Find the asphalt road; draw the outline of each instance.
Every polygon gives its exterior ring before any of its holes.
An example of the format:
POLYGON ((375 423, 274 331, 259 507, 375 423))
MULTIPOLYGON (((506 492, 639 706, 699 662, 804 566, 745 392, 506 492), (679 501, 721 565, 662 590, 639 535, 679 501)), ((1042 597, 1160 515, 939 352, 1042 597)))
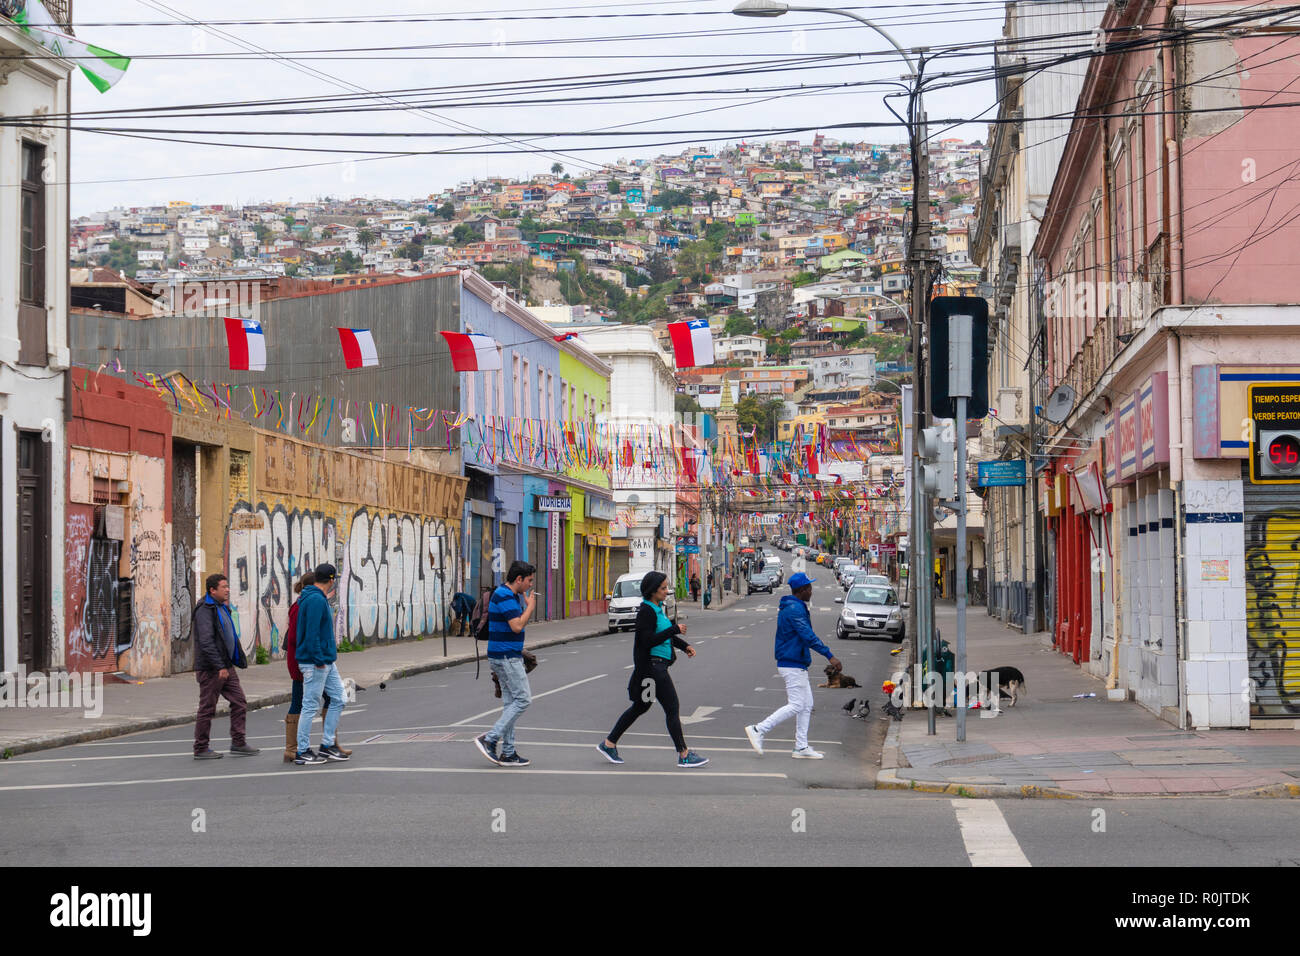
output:
MULTIPOLYGON (((792 760, 793 722, 769 735, 763 758, 751 751, 742 730, 785 702, 772 655, 777 596, 755 595, 722 612, 690 612, 687 637, 700 653, 673 666, 689 745, 711 762, 698 770, 679 769, 658 708, 644 715, 619 744, 626 765, 610 765, 594 749, 626 704, 632 636, 620 634, 543 649, 531 679, 534 702, 519 724, 518 748, 533 764, 511 770, 490 765, 470 742, 497 716, 489 676, 476 681, 472 664, 368 688, 342 718, 341 737, 356 753, 350 762, 302 767, 282 763, 283 709, 258 711, 249 716, 249 741, 265 749, 259 756, 195 763, 190 728, 176 728, 31 754, 0 763, 0 865, 287 864, 319 862, 320 844, 303 833, 329 834, 329 846, 353 865, 427 864, 966 865, 1296 864, 1300 859, 1296 804, 1289 801, 1054 801, 967 801, 870 789, 887 721, 851 719, 841 706, 865 692, 876 707, 883 699, 878 685, 895 670, 889 641, 835 641, 833 598, 842 594, 824 570, 813 595, 814 625, 864 690, 817 689, 810 739, 826 760, 792 760), (1097 808, 1105 810, 1104 831, 1097 831, 1097 808)), ((225 718, 214 724, 214 748, 229 747, 225 718)), ((824 661, 814 656, 814 688, 824 661)))

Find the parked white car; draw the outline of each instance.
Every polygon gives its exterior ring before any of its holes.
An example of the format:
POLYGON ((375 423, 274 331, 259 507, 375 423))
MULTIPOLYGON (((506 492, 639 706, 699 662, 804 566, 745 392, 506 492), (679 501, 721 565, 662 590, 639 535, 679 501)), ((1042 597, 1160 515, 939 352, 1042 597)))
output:
MULTIPOLYGON (((610 594, 606 596, 608 602, 608 629, 610 634, 625 629, 632 630, 640 606, 643 600, 640 588, 642 580, 648 572, 638 572, 621 575, 616 581, 610 594)), ((676 611, 673 593, 671 587, 665 603, 665 612, 669 618, 675 618, 676 611)))

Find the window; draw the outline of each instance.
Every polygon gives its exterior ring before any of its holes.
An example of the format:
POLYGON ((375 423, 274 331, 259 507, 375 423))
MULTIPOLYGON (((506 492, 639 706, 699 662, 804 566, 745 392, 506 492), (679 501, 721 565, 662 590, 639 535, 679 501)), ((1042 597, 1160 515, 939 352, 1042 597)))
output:
MULTIPOLYGON (((497 387, 497 399, 496 406, 498 410, 498 415, 503 416, 507 415, 507 409, 505 398, 504 364, 502 363, 502 367, 495 372, 497 387)), ((499 357, 503 352, 502 347, 498 346, 499 357)))
MULTIPOLYGON (((519 355, 512 356, 511 370, 512 374, 514 407, 513 411, 516 418, 519 414, 519 410, 522 404, 521 383, 521 361, 519 355)), ((509 410, 503 401, 502 406, 503 415, 508 414, 509 410)))
POLYGON ((42 176, 45 160, 45 147, 23 141, 21 157, 19 263, 19 313, 18 336, 20 341, 19 360, 21 364, 45 365, 47 360, 47 321, 45 305, 47 257, 46 252, 46 191, 42 176))
MULTIPOLYGON (((531 376, 530 363, 526 360, 523 361, 522 382, 522 391, 517 391, 517 407, 521 400, 523 408, 522 417, 526 418, 531 417, 531 410, 532 406, 531 397, 531 376)), ((518 412, 518 406, 516 410, 518 412)))
POLYGON ((569 384, 561 382, 561 420, 568 422, 571 418, 569 411, 569 384))
POLYGON ((537 396, 537 404, 538 418, 545 420, 549 418, 547 410, 548 406, 546 399, 546 382, 549 377, 549 373, 539 369, 538 373, 537 382, 538 395, 537 396))

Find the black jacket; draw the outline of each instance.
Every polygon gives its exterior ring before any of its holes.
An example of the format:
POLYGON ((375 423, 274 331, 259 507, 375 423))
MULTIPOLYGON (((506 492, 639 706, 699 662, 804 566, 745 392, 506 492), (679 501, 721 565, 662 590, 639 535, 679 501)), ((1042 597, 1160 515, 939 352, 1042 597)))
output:
POLYGON ((663 642, 665 633, 671 640, 673 652, 670 664, 676 659, 676 650, 684 650, 690 646, 680 635, 680 630, 675 623, 665 632, 656 632, 658 617, 652 608, 643 602, 639 608, 635 624, 635 639, 633 653, 634 664, 633 673, 637 675, 650 670, 651 662, 650 650, 663 642))
POLYGON ((218 618, 217 605, 201 601, 193 613, 194 657, 194 671, 218 671, 222 669, 229 669, 234 666, 226 649, 218 618))

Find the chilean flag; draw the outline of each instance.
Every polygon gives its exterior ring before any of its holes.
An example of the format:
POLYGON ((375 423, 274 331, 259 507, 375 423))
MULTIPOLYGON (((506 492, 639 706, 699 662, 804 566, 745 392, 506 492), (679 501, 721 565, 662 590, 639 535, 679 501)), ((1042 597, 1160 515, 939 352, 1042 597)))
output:
POLYGON ((558 343, 572 339, 578 338, 578 333, 574 332, 570 332, 562 335, 558 335, 554 336, 554 340, 558 343))
POLYGON ((370 329, 349 329, 337 328, 341 343, 346 367, 350 369, 379 365, 376 347, 370 329))
POLYGON ((224 318, 225 330, 229 352, 229 366, 231 370, 265 371, 266 362, 265 338, 259 323, 253 320, 234 318, 224 318))
POLYGON ((704 319, 696 319, 688 322, 669 323, 667 326, 673 347, 675 364, 679 368, 712 365, 714 360, 713 342, 709 322, 704 319))
POLYGON ((460 333, 444 331, 440 333, 446 340, 451 352, 454 370, 458 372, 467 372, 497 370, 502 369, 501 354, 497 351, 498 343, 486 335, 479 333, 460 333))

